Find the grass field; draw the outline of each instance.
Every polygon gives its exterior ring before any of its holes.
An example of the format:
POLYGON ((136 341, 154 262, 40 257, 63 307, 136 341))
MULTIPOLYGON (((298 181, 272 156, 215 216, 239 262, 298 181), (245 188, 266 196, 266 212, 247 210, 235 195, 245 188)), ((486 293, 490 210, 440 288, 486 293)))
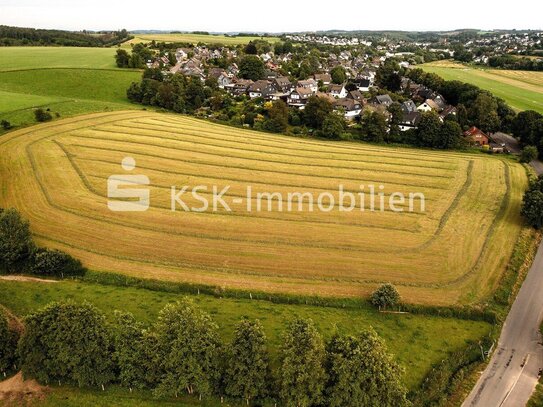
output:
POLYGON ((27 69, 62 68, 78 68, 111 69, 116 68, 114 57, 115 55, 115 48, 101 48, 69 47, 0 47, 0 71, 27 69))
POLYGON ((180 42, 198 44, 196 43, 217 44, 221 44, 231 46, 247 44, 251 41, 258 39, 264 39, 269 42, 272 43, 279 41, 279 38, 275 37, 268 37, 246 36, 234 37, 222 35, 211 35, 197 34, 181 33, 179 34, 135 34, 133 39, 124 43, 123 46, 128 46, 134 43, 144 43, 153 41, 162 42, 180 42))
POLYGON ((543 113, 543 72, 520 71, 512 70, 482 69, 464 65, 450 61, 438 61, 436 62, 420 65, 419 67, 429 72, 435 73, 447 80, 458 80, 464 82, 471 83, 482 88, 490 91, 497 96, 505 100, 512 107, 517 110, 533 110, 543 113))
MULTIPOLYGON (((273 362, 277 364, 278 352, 281 341, 281 335, 288 321, 298 316, 313 319, 322 335, 329 339, 336 329, 341 333, 355 333, 372 325, 386 341, 390 351, 406 369, 405 382, 412 390, 418 388, 433 365, 437 364, 451 352, 462 348, 469 341, 477 341, 490 332, 490 325, 484 322, 470 321, 419 315, 393 314, 382 314, 373 309, 344 309, 270 303, 266 301, 230 299, 201 295, 191 297, 218 323, 222 337, 226 342, 231 339, 235 325, 242 316, 261 320, 268 338, 273 362), (442 335, 443 331, 449 333, 446 337, 442 335)), ((54 300, 63 299, 71 299, 79 302, 87 300, 94 304, 110 317, 116 308, 132 312, 138 319, 148 324, 153 322, 161 309, 168 303, 179 299, 180 295, 134 288, 125 288, 74 282, 62 282, 54 284, 42 284, 6 281, 0 281, 2 296, 1 303, 19 315, 24 315, 54 300)))
MULTIPOLYGON (((0 138, 0 205, 18 207, 31 222, 34 234, 41 244, 66 250, 82 260, 91 270, 120 272, 138 277, 197 283, 259 291, 336 296, 367 296, 380 282, 393 282, 407 301, 439 305, 478 302, 497 286, 521 228, 518 209, 527 183, 524 167, 507 160, 483 155, 438 152, 290 138, 237 129, 177 115, 133 111, 89 115, 12 132, 0 138), (385 185, 384 192, 424 192, 427 212, 397 213, 390 211, 370 212, 366 201, 364 211, 342 212, 336 207, 330 212, 247 212, 244 205, 232 205, 232 199, 244 196, 247 184, 256 192, 336 192, 340 183, 346 190, 359 191, 359 185, 385 185), (109 175, 122 173, 120 162, 126 155, 136 158, 139 172, 151 178, 151 210, 139 213, 114 213, 107 209, 106 182, 109 175), (231 186, 225 197, 234 211, 196 213, 170 210, 170 185, 231 186)), ((199 206, 199 201, 186 198, 188 205, 199 206)))
POLYGON ((126 97, 126 90, 132 81, 138 81, 141 75, 139 71, 116 69, 113 56, 116 50, 108 48, 45 47, 0 47, 0 119, 8 120, 13 126, 22 126, 34 123, 33 109, 38 107, 47 108, 63 117, 67 117, 85 113, 125 109, 133 107, 126 97))

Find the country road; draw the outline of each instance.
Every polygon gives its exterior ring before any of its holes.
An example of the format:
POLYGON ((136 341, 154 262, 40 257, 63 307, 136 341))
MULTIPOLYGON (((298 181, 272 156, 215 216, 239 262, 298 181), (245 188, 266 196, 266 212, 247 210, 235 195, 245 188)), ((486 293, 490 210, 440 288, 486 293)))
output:
MULTIPOLYGON (((504 324, 497 347, 488 365, 470 394, 463 404, 463 407, 518 407, 525 406, 537 385, 539 368, 543 368, 543 350, 539 328, 543 315, 543 242, 539 248, 533 263, 504 324)), ((541 162, 531 163, 539 175, 543 172, 543 166, 541 162)))

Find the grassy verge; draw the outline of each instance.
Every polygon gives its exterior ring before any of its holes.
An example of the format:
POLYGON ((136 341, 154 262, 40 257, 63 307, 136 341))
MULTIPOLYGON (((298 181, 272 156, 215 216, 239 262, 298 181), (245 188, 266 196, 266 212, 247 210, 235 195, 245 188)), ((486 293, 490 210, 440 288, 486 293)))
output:
MULTIPOLYGON (((526 407, 542 407, 543 405, 543 378, 540 378, 540 381, 536 388, 536 389, 529 401, 526 407)), ((543 332, 543 324, 541 327, 541 331, 543 332)))
MULTIPOLYGON (((543 377, 539 379, 541 380, 537 386, 535 391, 527 405, 527 407, 539 407, 543 406, 543 377)), ((540 327, 540 331, 542 336, 543 336, 543 322, 540 327)))
POLYGON ((126 389, 115 386, 109 387, 104 391, 85 388, 81 389, 66 386, 58 387, 52 386, 50 394, 43 400, 39 402, 39 406, 44 407, 129 407, 136 406, 141 407, 170 406, 185 407, 196 406, 205 407, 234 406, 239 404, 236 404, 227 402, 222 405, 219 400, 204 400, 200 401, 196 398, 186 397, 171 400, 155 399, 149 391, 136 391, 129 393, 126 389))

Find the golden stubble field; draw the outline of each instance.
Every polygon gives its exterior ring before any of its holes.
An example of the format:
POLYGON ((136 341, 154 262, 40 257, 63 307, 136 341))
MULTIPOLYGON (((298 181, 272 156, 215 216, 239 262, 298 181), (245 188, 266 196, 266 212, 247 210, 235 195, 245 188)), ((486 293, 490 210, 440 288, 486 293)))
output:
MULTIPOLYGON (((250 290, 336 296, 366 296, 381 282, 393 282, 407 301, 440 305, 475 302, 491 293, 507 263, 521 228, 518 212, 527 180, 524 168, 507 159, 481 155, 383 147, 363 144, 297 139, 222 126, 184 116, 136 111, 87 115, 23 129, 4 135, 0 140, 0 206, 17 208, 30 220, 33 232, 41 244, 65 250, 81 259, 89 269, 122 273, 138 277, 198 283, 250 290), (231 186, 224 198, 229 202, 244 195, 247 184, 256 192, 336 192, 341 183, 346 190, 359 191, 359 185, 385 185, 384 194, 422 192, 426 197, 426 212, 376 212, 366 211, 340 212, 336 206, 331 212, 247 212, 245 204, 232 206, 232 212, 171 212, 170 186, 231 186), (137 161, 136 173, 150 178, 151 208, 145 212, 111 212, 107 205, 107 180, 110 175, 123 173, 120 161, 129 155, 137 161)), ((196 205, 198 201, 185 198, 186 203, 196 205)))

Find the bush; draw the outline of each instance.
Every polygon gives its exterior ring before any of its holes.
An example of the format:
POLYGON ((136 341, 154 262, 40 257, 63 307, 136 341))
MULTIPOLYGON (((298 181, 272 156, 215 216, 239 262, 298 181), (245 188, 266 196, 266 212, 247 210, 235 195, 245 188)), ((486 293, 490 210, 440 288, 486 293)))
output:
POLYGON ((15 209, 10 209, 4 210, 0 209, 0 267, 10 272, 13 272, 24 266, 34 248, 30 231, 29 223, 23 219, 15 209))
POLYGON ((10 330, 6 315, 0 310, 0 372, 5 378, 7 373, 14 369, 16 358, 16 347, 18 336, 16 332, 10 330))
POLYGON ((35 118, 37 122, 44 122, 51 121, 52 119, 52 115, 47 111, 41 108, 39 108, 34 111, 35 118))
POLYGON ((87 303, 81 305, 70 302, 61 302, 52 304, 31 314, 24 319, 25 329, 18 344, 18 351, 21 361, 21 368, 24 376, 34 378, 43 384, 61 380, 81 386, 103 386, 114 379, 114 366, 112 355, 113 337, 106 324, 105 316, 94 307, 87 303))
POLYGON ((524 195, 521 211, 522 215, 530 225, 537 229, 541 229, 543 226, 543 175, 540 175, 536 181, 532 183, 530 187, 524 195))
POLYGON ((372 294, 371 299, 371 303, 375 306, 381 308, 393 307, 399 303, 401 299, 400 295, 394 285, 388 283, 382 285, 372 294))
POLYGON ((31 272, 35 274, 49 276, 58 276, 62 278, 69 276, 80 276, 85 274, 85 269, 79 260, 75 259, 67 253, 57 250, 44 249, 40 248, 33 255, 31 267, 31 272))
POLYGON ((538 151, 536 147, 534 146, 527 146, 522 149, 520 156, 520 162, 523 163, 528 163, 536 159, 538 155, 538 151))
POLYGON ((2 120, 1 119, 0 124, 4 130, 8 130, 11 129, 12 126, 10 122, 6 120, 2 120))

